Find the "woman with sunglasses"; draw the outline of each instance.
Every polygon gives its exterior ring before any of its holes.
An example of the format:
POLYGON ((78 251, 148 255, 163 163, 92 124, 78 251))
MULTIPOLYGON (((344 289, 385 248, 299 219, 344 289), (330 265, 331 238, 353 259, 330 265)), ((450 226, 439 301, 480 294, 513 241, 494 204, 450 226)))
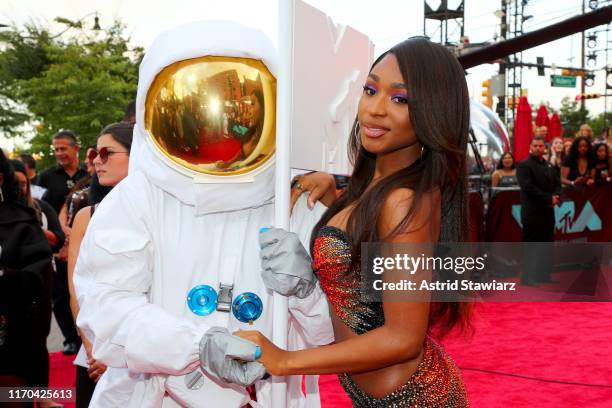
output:
MULTIPOLYGON (((129 156, 132 140, 133 124, 117 123, 105 127, 98 138, 96 150, 90 150, 88 158, 92 161, 98 182, 93 182, 89 192, 90 205, 79 210, 74 218, 68 252, 68 276, 70 295, 70 303, 74 319, 76 321, 79 309, 74 290, 73 279, 74 268, 78 257, 80 245, 92 216, 99 203, 109 190, 126 177, 128 173, 129 156)), ((106 366, 93 358, 91 342, 81 332, 80 334, 83 344, 75 361, 77 368, 77 396, 76 407, 88 407, 96 383, 106 370, 106 366)))

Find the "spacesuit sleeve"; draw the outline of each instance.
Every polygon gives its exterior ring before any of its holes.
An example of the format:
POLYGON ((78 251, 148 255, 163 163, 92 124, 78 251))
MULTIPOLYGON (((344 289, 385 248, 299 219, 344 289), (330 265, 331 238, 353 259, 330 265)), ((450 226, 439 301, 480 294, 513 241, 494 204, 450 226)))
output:
POLYGON ((330 344, 334 341, 334 336, 326 296, 321 289, 318 283, 312 293, 303 300, 293 296, 289 298, 288 303, 290 316, 298 327, 296 327, 296 331, 302 335, 304 342, 304 348, 313 347, 330 344))
POLYGON ((128 367, 132 372, 180 375, 194 370, 199 364, 199 343, 208 326, 195 324, 187 320, 170 314, 160 307, 149 302, 149 295, 153 280, 153 257, 151 236, 144 221, 143 208, 136 208, 135 203, 142 203, 147 200, 130 193, 129 186, 122 183, 113 190, 100 206, 92 220, 82 243, 74 275, 75 290, 80 307, 77 325, 93 343, 93 357, 112 367, 128 367))
MULTIPOLYGON (((303 299, 292 296, 288 298, 289 313, 296 333, 302 338, 299 342, 300 348, 321 346, 332 343, 334 339, 333 331, 327 299, 318 282, 310 295, 303 299)), ((317 203, 312 210, 307 207, 307 194, 303 194, 296 203, 291 216, 291 231, 297 233, 304 247, 309 251, 311 232, 315 225, 319 220, 326 209, 321 203, 317 203)))

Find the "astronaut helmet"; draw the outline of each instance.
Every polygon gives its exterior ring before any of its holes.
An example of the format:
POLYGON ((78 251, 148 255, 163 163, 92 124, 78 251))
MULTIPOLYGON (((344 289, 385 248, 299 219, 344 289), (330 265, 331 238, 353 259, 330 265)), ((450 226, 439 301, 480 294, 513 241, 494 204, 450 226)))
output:
POLYGON ((184 24, 159 34, 148 50, 140 66, 137 102, 137 127, 140 138, 136 137, 137 149, 145 141, 165 163, 186 175, 200 179, 233 176, 249 173, 270 165, 275 151, 276 71, 278 57, 274 46, 263 32, 234 22, 211 20, 184 24))
POLYGON ((277 51, 269 39, 263 32, 234 22, 210 20, 183 24, 160 34, 148 49, 140 65, 138 89, 136 101, 136 123, 128 173, 143 172, 150 182, 184 203, 196 206, 196 215, 252 208, 274 199, 274 175, 277 51))
POLYGON ((259 59, 241 57, 208 55, 175 62, 163 68, 156 76, 148 91, 145 106, 145 129, 158 150, 180 167, 205 175, 224 176, 249 173, 265 165, 274 154, 275 146, 275 110, 276 80, 264 63, 259 59))

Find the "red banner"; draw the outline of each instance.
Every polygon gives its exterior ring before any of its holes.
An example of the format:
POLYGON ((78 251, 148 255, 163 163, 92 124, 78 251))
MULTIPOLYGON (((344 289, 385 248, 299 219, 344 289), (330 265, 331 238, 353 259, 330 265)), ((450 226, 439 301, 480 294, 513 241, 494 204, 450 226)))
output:
MULTIPOLYGON (((609 207, 612 202, 612 186, 602 186, 583 189, 565 189, 562 194, 560 202, 555 208, 555 240, 560 241, 583 239, 589 242, 603 242, 612 241, 612 212, 609 207)), ((508 242, 514 242, 521 241, 520 209, 520 190, 515 190, 498 191, 490 200, 486 224, 485 241, 508 242)), ((473 219, 472 223, 479 222, 473 219)))

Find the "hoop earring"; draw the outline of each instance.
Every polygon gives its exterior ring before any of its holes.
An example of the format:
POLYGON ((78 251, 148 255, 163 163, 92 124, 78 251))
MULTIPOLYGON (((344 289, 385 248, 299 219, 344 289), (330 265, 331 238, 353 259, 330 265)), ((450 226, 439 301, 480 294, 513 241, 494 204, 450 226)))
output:
POLYGON ((420 157, 421 162, 423 159, 424 149, 425 151, 424 145, 422 145, 421 148, 420 157))
POLYGON ((360 128, 358 121, 353 128, 353 133, 355 138, 359 138, 360 128))
POLYGON ((0 187, 0 202, 4 202, 4 199, 2 190, 0 187))

